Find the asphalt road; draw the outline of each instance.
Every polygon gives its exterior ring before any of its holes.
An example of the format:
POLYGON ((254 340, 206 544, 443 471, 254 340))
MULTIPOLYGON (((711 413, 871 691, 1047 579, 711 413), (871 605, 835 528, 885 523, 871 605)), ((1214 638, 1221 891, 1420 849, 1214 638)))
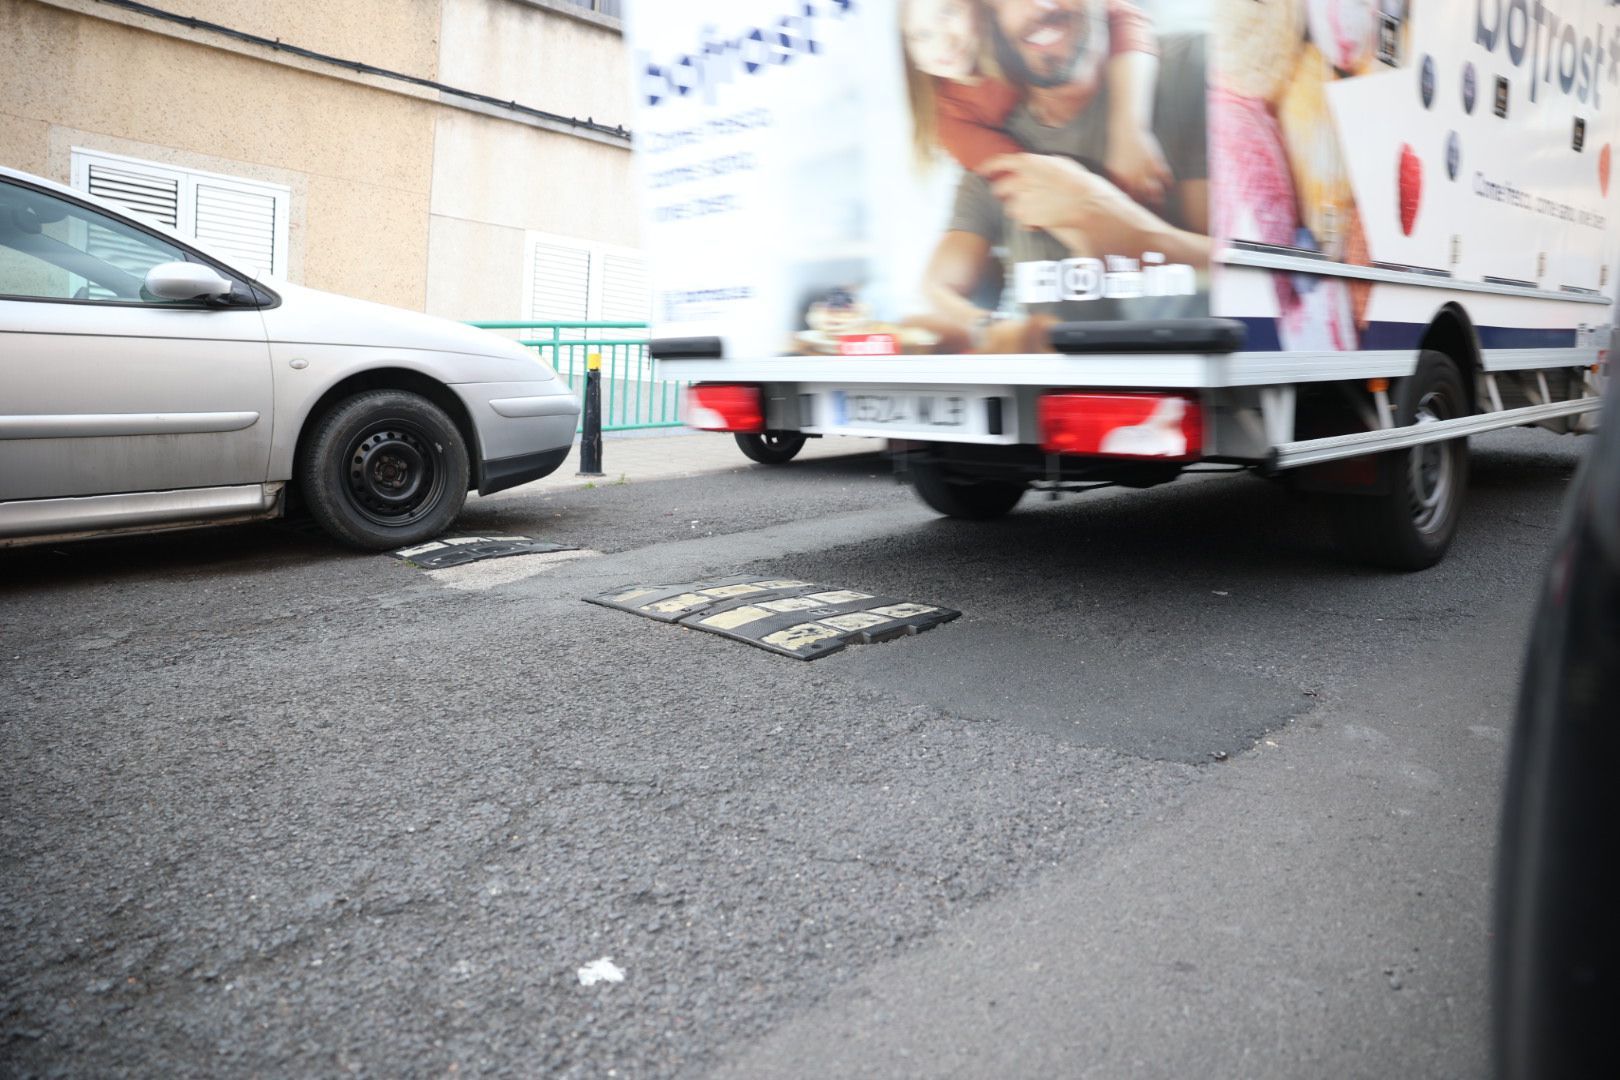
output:
POLYGON ((1470 510, 1448 561, 1418 576, 1378 574, 1338 562, 1311 508, 1253 477, 1215 477, 1027 505, 1001 523, 938 521, 874 457, 472 503, 460 532, 518 531, 603 554, 437 578, 387 557, 345 553, 292 526, 260 526, 0 554, 0 1072, 9 1075, 1054 1075, 1112 1077, 1480 1076, 1483 1072, 1489 880, 1503 749, 1528 613, 1580 442, 1515 431, 1477 440, 1470 510), (580 602, 612 587, 756 571, 961 608, 962 619, 914 638, 852 649, 810 664, 580 602), (625 978, 583 986, 577 970, 608 956, 625 978))

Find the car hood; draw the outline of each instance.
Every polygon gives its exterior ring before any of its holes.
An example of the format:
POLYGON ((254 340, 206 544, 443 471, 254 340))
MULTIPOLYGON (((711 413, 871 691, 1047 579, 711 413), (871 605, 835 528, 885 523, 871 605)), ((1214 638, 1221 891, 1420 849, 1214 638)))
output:
POLYGON ((263 312, 271 342, 354 346, 437 351, 535 362, 536 354, 507 338, 448 319, 330 293, 268 278, 263 283, 282 297, 282 303, 263 312))

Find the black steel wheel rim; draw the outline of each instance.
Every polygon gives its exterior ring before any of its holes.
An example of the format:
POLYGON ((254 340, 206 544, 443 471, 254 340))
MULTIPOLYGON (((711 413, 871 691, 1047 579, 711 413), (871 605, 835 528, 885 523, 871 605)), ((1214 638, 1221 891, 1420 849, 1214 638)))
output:
POLYGON ((371 422, 350 440, 343 460, 344 489, 353 508, 368 521, 382 526, 395 527, 414 524, 430 514, 438 503, 445 484, 442 450, 433 438, 414 423, 395 418, 371 422))
MULTIPOLYGON (((1458 445, 1451 441, 1419 445, 1408 452, 1408 500, 1414 526, 1422 533, 1431 534, 1439 531, 1450 512, 1458 483, 1458 445)), ((1447 396, 1443 391, 1430 391, 1419 403, 1414 420, 1417 425, 1448 419, 1454 414, 1447 396)))

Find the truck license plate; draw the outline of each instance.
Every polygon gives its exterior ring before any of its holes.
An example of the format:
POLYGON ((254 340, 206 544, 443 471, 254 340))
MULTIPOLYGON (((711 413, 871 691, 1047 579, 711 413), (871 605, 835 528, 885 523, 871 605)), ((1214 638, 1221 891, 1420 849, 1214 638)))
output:
POLYGON ((932 392, 858 392, 834 391, 830 393, 833 424, 838 427, 911 428, 961 430, 970 427, 969 407, 971 402, 967 396, 932 392))
POLYGON ((869 434, 892 438, 938 439, 963 442, 1005 443, 1016 441, 1014 396, 1010 388, 915 386, 835 386, 810 384, 801 386, 801 393, 814 400, 814 422, 805 428, 815 434, 869 434))

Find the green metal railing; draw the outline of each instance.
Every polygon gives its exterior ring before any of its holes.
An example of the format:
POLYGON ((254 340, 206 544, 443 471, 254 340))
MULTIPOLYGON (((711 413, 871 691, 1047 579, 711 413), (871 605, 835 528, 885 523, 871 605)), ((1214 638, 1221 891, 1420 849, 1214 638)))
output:
POLYGON ((482 329, 505 331, 528 331, 517 339, 520 344, 535 349, 576 394, 582 395, 590 354, 598 354, 601 360, 602 430, 619 431, 680 427, 679 411, 684 383, 653 379, 652 360, 647 346, 645 322, 588 321, 476 321, 469 324, 482 329))

